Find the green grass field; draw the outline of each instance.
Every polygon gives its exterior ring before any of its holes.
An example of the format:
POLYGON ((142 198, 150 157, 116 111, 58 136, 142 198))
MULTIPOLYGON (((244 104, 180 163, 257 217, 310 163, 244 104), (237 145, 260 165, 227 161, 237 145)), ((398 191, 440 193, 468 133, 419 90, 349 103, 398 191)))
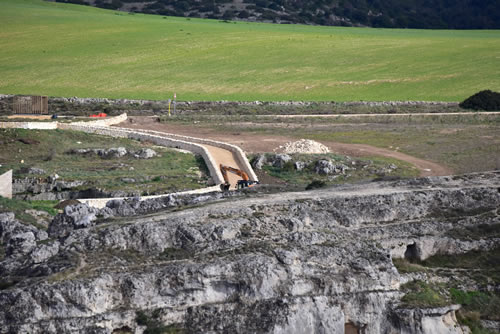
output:
POLYGON ((166 17, 124 13, 38 0, 0 0, 0 93, 43 94, 54 96, 167 99, 176 92, 179 100, 323 100, 327 101, 370 100, 428 100, 459 101, 482 89, 500 90, 500 31, 438 31, 327 27, 246 23, 228 23, 211 20, 166 17))

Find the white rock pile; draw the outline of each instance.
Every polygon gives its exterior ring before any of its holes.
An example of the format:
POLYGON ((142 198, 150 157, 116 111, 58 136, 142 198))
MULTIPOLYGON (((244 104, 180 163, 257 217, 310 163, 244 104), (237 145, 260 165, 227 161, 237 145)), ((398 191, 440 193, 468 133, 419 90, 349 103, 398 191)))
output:
POLYGON ((289 142, 275 149, 274 151, 281 151, 288 154, 301 153, 317 154, 326 153, 330 152, 328 148, 324 145, 318 142, 311 140, 303 139, 293 142, 289 142))

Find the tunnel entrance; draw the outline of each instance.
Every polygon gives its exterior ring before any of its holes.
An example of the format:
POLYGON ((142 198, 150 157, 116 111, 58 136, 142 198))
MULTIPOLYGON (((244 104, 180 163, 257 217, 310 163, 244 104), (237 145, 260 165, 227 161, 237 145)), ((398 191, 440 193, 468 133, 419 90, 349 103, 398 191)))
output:
POLYGON ((404 258, 410 262, 415 262, 419 259, 418 254, 416 243, 414 243, 407 246, 404 256, 404 258))
POLYGON ((360 331, 358 327, 353 324, 349 322, 345 324, 345 328, 344 333, 347 334, 360 334, 360 331))

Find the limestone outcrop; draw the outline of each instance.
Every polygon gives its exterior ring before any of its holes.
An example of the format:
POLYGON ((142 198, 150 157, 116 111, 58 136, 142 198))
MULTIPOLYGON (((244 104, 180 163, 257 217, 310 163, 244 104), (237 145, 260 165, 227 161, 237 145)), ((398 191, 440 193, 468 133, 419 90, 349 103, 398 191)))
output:
POLYGON ((181 330, 190 333, 468 333, 467 328, 458 325, 454 314, 459 305, 423 309, 402 304, 401 277, 393 263, 393 258, 414 256, 423 259, 435 254, 452 254, 474 249, 490 249, 500 241, 496 239, 470 241, 452 238, 449 229, 477 224, 495 224, 499 223, 500 191, 500 172, 493 172, 456 177, 439 177, 344 186, 314 191, 250 196, 203 195, 203 199, 193 196, 188 199, 165 199, 147 204, 116 202, 101 210, 87 208, 81 204, 69 207, 50 224, 48 233, 21 225, 11 214, 0 214, 0 239, 7 250, 0 264, 0 274, 4 281, 0 293, 0 333, 22 332, 41 333, 143 333, 146 329, 181 330), (160 211, 145 215, 146 204, 160 211))

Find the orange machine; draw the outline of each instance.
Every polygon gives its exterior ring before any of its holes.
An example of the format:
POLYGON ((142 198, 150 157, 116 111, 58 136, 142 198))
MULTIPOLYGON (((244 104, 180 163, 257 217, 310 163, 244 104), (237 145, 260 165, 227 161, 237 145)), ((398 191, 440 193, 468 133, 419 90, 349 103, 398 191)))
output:
POLYGON ((221 185, 222 190, 226 191, 230 189, 230 185, 228 177, 227 172, 230 172, 242 177, 242 180, 238 180, 237 183, 237 189, 241 189, 249 187, 253 187, 254 185, 259 184, 259 182, 250 180, 249 179, 248 175, 243 171, 242 170, 221 164, 220 165, 220 169, 225 181, 225 184, 221 185))
POLYGON ((100 113, 91 115, 88 117, 95 118, 102 118, 107 117, 107 114, 102 112, 100 113))

